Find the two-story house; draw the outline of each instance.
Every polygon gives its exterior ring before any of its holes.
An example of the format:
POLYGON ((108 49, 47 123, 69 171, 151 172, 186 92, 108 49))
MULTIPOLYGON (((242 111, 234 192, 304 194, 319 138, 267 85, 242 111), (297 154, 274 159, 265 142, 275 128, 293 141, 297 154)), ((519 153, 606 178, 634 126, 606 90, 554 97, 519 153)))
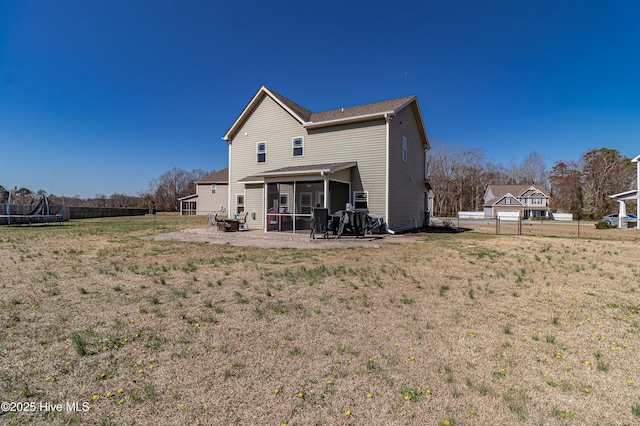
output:
POLYGON ((224 136, 229 148, 229 213, 247 211, 250 229, 296 232, 309 229, 312 207, 326 207, 331 214, 351 204, 355 209, 366 209, 372 214, 383 217, 391 231, 403 231, 422 226, 428 206, 430 187, 425 178, 425 153, 430 147, 416 96, 412 96, 316 113, 312 112, 266 87, 261 87, 224 136))
POLYGON ((483 206, 485 218, 496 218, 499 212, 518 212, 521 218, 526 219, 534 217, 549 217, 549 196, 542 190, 535 186, 527 185, 489 185, 485 193, 483 206))
POLYGON ((226 212, 228 204, 228 167, 210 174, 194 182, 196 186, 196 193, 179 199, 181 215, 204 215, 216 212, 226 212))

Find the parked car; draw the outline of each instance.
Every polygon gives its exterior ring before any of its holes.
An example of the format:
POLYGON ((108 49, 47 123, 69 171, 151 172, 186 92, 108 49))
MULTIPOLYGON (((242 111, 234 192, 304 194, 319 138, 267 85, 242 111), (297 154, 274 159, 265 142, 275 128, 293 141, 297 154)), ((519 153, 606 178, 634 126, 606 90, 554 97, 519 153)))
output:
MULTIPOLYGON (((602 221, 607 223, 610 225, 617 225, 618 223, 618 219, 619 215, 617 214, 610 214, 601 218, 602 221)), ((636 215, 632 213, 627 213, 628 221, 633 222, 637 221, 637 217, 636 215)))

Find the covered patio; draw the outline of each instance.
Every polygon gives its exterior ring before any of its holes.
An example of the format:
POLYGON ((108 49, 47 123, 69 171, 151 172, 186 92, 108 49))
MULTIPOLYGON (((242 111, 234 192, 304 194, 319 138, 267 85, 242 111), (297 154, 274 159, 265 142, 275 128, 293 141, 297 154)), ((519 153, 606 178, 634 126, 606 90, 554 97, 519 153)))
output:
MULTIPOLYGON (((253 177, 242 179, 246 182, 256 183, 258 179, 262 180, 264 201, 263 206, 264 230, 268 232, 303 233, 309 233, 311 229, 312 210, 319 207, 328 209, 329 214, 333 214, 337 211, 345 209, 347 204, 352 202, 351 194, 352 188, 351 181, 352 169, 357 167, 357 162, 343 162, 324 164, 287 167, 260 173, 253 177)), ((363 191, 357 191, 353 196, 359 198, 351 204, 367 210, 367 193, 363 191)))

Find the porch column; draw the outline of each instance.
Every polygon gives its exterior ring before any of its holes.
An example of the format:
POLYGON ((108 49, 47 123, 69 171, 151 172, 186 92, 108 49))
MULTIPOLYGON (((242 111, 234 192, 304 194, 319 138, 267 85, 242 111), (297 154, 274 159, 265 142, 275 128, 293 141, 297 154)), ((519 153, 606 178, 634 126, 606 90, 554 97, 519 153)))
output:
POLYGON ((637 164, 637 184, 636 189, 637 209, 636 216, 637 214, 636 225, 636 229, 640 229, 640 155, 631 160, 637 164))
POLYGON ((329 188, 329 181, 328 177, 325 176, 324 179, 324 203, 323 208, 328 208, 329 188))

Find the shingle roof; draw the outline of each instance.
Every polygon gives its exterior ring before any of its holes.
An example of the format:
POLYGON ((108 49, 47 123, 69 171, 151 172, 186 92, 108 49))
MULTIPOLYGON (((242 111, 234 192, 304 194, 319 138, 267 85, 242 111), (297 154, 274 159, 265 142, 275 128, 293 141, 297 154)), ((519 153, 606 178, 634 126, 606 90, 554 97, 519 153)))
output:
POLYGON ((394 112, 398 109, 414 99, 414 96, 410 96, 360 105, 329 110, 327 111, 314 113, 274 91, 270 89, 265 88, 272 94, 283 104, 293 112, 305 122, 319 123, 327 121, 331 121, 375 114, 381 114, 387 112, 394 112))
POLYGON ((362 116, 366 116, 376 114, 381 114, 387 112, 394 112, 398 109, 414 99, 414 96, 413 96, 399 98, 343 108, 335 109, 317 113, 312 113, 309 121, 316 123, 350 118, 362 116))
POLYGON ((338 163, 330 163, 309 165, 291 166, 281 168, 260 173, 256 176, 267 176, 291 174, 314 173, 332 173, 352 167, 356 166, 358 162, 340 162, 338 163))
POLYGON ((304 121, 310 121, 310 117, 312 116, 312 112, 276 92, 270 89, 268 89, 272 94, 279 99, 281 103, 288 107, 291 111, 297 115, 304 121))
POLYGON ((362 121, 379 118, 386 114, 393 115, 406 106, 413 102, 424 140, 428 145, 428 141, 415 95, 354 106, 335 109, 314 113, 269 88, 262 86, 222 139, 228 141, 238 129, 241 123, 265 96, 270 96, 285 109, 298 121, 305 127, 321 127, 338 124, 343 120, 347 122, 362 121))
POLYGON ((228 167, 203 177, 203 178, 199 179, 195 181, 196 184, 200 183, 204 184, 211 183, 219 184, 228 183, 228 167))

